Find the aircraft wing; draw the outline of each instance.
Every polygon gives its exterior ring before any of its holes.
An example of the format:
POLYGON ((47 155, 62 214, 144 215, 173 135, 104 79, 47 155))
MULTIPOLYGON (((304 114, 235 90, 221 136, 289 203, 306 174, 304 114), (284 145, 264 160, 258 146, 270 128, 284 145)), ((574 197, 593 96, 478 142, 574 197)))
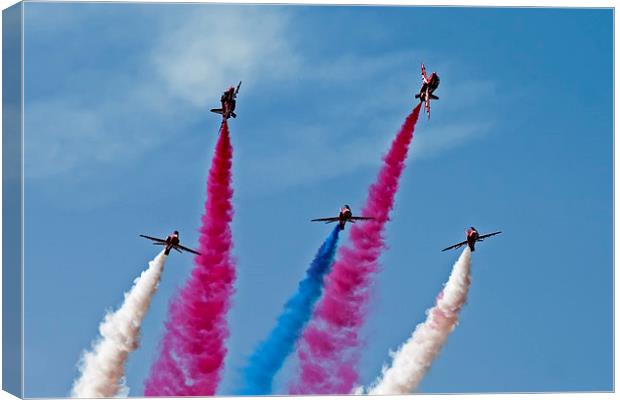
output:
POLYGON ((153 237, 152 237, 145 235, 139 235, 139 236, 156 242, 164 244, 166 243, 166 240, 153 237))
POLYGON ((183 250, 197 255, 201 255, 202 254, 196 251, 181 245, 176 245, 178 246, 174 246, 183 250))
POLYGON ((238 93, 242 82, 241 83, 241 80, 236 88, 235 93, 235 97, 238 93))
POLYGON ((467 244, 467 241, 463 241, 463 242, 458 243, 454 245, 448 247, 440 251, 443 251, 441 252, 453 249, 457 249, 467 244))
POLYGON ((349 218, 351 221, 364 220, 372 220, 376 218, 372 217, 367 217, 353 216, 349 218))
POLYGON ((485 239, 486 238, 502 233, 501 231, 497 231, 492 233, 479 236, 478 241, 481 241, 485 239))
POLYGON ((214 113, 221 114, 223 114, 223 109, 219 108, 220 109, 211 109, 210 111, 214 113))
POLYGON ((312 219, 311 222, 323 222, 330 223, 339 221, 339 217, 331 217, 327 218, 324 218, 312 219))

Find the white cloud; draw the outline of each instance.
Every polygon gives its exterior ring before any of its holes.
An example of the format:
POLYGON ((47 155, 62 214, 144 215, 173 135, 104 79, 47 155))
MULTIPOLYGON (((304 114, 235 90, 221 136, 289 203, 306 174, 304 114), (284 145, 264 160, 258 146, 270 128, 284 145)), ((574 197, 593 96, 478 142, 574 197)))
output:
POLYGON ((97 114, 91 110, 80 109, 74 105, 68 104, 60 100, 48 100, 29 104, 25 110, 26 115, 24 127, 25 157, 25 169, 28 177, 41 177, 65 172, 71 169, 82 158, 88 158, 97 157, 97 152, 101 146, 107 146, 108 142, 102 133, 102 123, 97 114))
POLYGON ((361 167, 377 164, 381 161, 378 150, 383 148, 382 143, 382 138, 375 135, 367 135, 355 137, 344 141, 332 136, 324 127, 314 126, 294 130, 296 139, 286 144, 286 149, 279 147, 274 148, 269 152, 262 154, 248 154, 244 163, 251 167, 244 170, 239 180, 250 186, 246 189, 255 193, 267 192, 301 184, 307 184, 343 175, 354 171, 361 167))
POLYGON ((152 133, 151 126, 160 126, 163 130, 175 132, 169 128, 170 123, 165 121, 169 115, 155 112, 158 108, 158 96, 153 95, 150 101, 142 101, 144 94, 139 86, 136 92, 114 98, 101 98, 99 102, 89 106, 78 100, 60 97, 29 102, 25 104, 24 138, 25 148, 25 173, 27 178, 44 178, 65 173, 83 172, 83 166, 123 164, 138 158, 146 152, 171 139, 165 135, 152 133), (145 118, 145 114, 152 117, 145 118))
MULTIPOLYGON (((252 124, 253 132, 274 145, 266 148, 259 143, 245 142, 246 153, 244 165, 251 165, 251 171, 241 171, 248 176, 269 176, 261 187, 267 190, 336 177, 378 163, 407 112, 415 103, 413 96, 419 85, 419 52, 411 49, 371 56, 345 51, 331 58, 310 59, 300 51, 304 39, 297 39, 293 14, 262 6, 209 6, 160 21, 159 34, 154 46, 144 50, 145 57, 138 76, 120 75, 112 77, 105 84, 124 88, 118 91, 105 90, 96 101, 83 101, 68 94, 38 100, 27 107, 26 133, 38 139, 28 143, 27 175, 41 177, 72 172, 87 163, 118 164, 138 157, 170 140, 210 107, 217 105, 222 89, 243 79, 242 95, 252 92, 252 87, 268 88, 286 84, 283 101, 303 102, 303 109, 284 118, 268 115, 252 124), (298 91, 302 87, 313 89, 312 95, 301 98, 298 91)), ((416 139, 415 157, 434 156, 447 149, 459 146, 489 130, 492 123, 486 120, 480 110, 496 96, 494 83, 461 76, 460 69, 449 65, 437 65, 442 74, 441 99, 432 106, 441 115, 451 115, 451 122, 444 125, 434 112, 433 129, 416 139)))
MULTIPOLYGON (((253 193, 268 192, 302 184, 309 184, 353 173, 361 168, 375 167, 380 164, 382 155, 388 151, 390 144, 409 111, 417 104, 414 95, 420 81, 419 66, 412 50, 370 58, 352 54, 345 54, 338 58, 314 63, 304 60, 308 73, 304 73, 304 79, 326 85, 332 96, 325 98, 318 96, 305 105, 303 112, 317 117, 309 123, 302 124, 291 121, 273 120, 269 129, 257 124, 272 146, 244 153, 244 163, 253 167, 241 172, 240 180, 253 193)), ((439 90, 442 100, 433 102, 433 119, 427 123, 425 112, 421 112, 410 158, 417 159, 431 158, 480 138, 491 131, 494 122, 483 111, 495 97, 495 86, 491 81, 459 77, 460 71, 446 67, 445 74, 451 77, 439 90)))
POLYGON ((448 124, 430 129, 415 138, 415 150, 413 153, 413 158, 430 158, 436 156, 449 149, 457 148, 467 142, 473 140, 477 139, 489 132, 492 125, 491 123, 469 122, 448 124))
MULTIPOLYGON (((245 153, 243 163, 249 167, 242 171, 238 181, 247 186, 245 189, 252 193, 259 194, 293 186, 310 184, 350 174, 362 168, 375 167, 380 165, 382 156, 389 150, 389 146, 400 126, 399 118, 392 118, 393 122, 382 124, 371 124, 378 127, 362 133, 361 129, 352 129, 346 133, 330 131, 324 127, 314 126, 295 130, 295 140, 281 147, 276 147, 262 154, 245 153)), ((435 157, 450 149, 455 149, 470 141, 478 139, 489 133, 493 123, 479 123, 470 121, 466 122, 438 125, 420 132, 420 128, 416 131, 409 159, 426 159, 435 157)), ((419 124, 426 124, 421 113, 419 124)), ((399 115, 403 120, 405 116, 399 115)))
MULTIPOLYGON (((195 110, 217 105, 222 89, 242 78, 247 80, 242 87, 245 92, 257 81, 279 79, 297 71, 297 58, 290 48, 286 37, 288 19, 286 15, 265 9, 238 7, 234 9, 209 7, 183 18, 167 18, 160 21, 160 37, 155 47, 145 51, 146 56, 139 68, 144 73, 136 76, 127 72, 112 74, 105 70, 83 70, 71 72, 76 79, 91 79, 98 76, 103 89, 94 98, 92 93, 59 93, 34 100, 26 99, 26 175, 30 178, 42 178, 65 173, 73 173, 86 164, 101 164, 122 163, 138 157, 170 139, 198 116, 195 110)), ((78 26, 87 23, 90 13, 72 12, 67 20, 78 26)), ((41 19, 35 15, 37 8, 32 7, 30 18, 41 19)), ((30 34, 54 34, 36 29, 30 34)))
POLYGON ((272 11, 266 8, 247 7, 230 9, 217 7, 217 12, 210 8, 192 16, 187 20, 179 21, 178 25, 162 36, 162 43, 153 50, 153 61, 170 94, 185 100, 198 107, 204 107, 218 100, 220 91, 229 85, 235 84, 242 78, 246 80, 243 89, 247 90, 255 81, 280 79, 284 76, 290 76, 298 70, 299 57, 295 54, 287 37, 289 20, 286 14, 272 11))

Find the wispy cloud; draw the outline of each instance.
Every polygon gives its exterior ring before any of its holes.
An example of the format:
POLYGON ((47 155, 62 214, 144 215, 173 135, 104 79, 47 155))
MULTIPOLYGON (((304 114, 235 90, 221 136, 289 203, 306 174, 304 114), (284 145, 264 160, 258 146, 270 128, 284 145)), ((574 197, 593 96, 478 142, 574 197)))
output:
POLYGON ((98 152, 102 145, 106 147, 110 145, 103 134, 102 127, 102 122, 98 114, 92 110, 82 109, 75 105, 60 99, 51 99, 28 104, 26 109, 27 116, 24 128, 25 134, 25 168, 29 177, 41 177, 66 172, 76 165, 81 158, 101 157, 98 152))
POLYGON ((29 102, 25 107, 25 169, 27 178, 42 178, 67 173, 72 173, 86 164, 104 166, 114 164, 123 164, 138 159, 147 151, 166 141, 165 135, 152 135, 152 127, 159 123, 159 128, 165 130, 170 125, 161 115, 156 113, 157 102, 133 102, 126 97, 114 98, 101 98, 99 104, 87 105, 78 100, 60 97, 29 102), (143 115, 155 115, 147 120, 143 115))
MULTIPOLYGON (((398 128, 398 122, 384 125, 384 130, 378 129, 357 136, 355 128, 345 134, 346 140, 339 139, 341 135, 337 134, 332 137, 328 129, 317 127, 305 127, 295 131, 296 142, 287 146, 285 150, 276 147, 263 154, 247 154, 244 164, 253 165, 251 169, 244 170, 239 178, 244 184, 249 186, 248 190, 256 194, 276 190, 282 190, 292 186, 306 185, 350 174, 363 168, 374 167, 380 164, 382 154, 388 149, 390 136, 398 128)), ((471 121, 461 123, 443 124, 418 134, 414 140, 412 159, 428 159, 438 156, 446 151, 460 147, 470 141, 480 139, 491 131, 492 123, 488 122, 481 123, 471 121)))
MULTIPOLYGON (((328 97, 318 96, 306 100, 303 111, 317 117, 301 124, 280 120, 269 121, 274 125, 263 131, 272 146, 247 153, 245 161, 252 169, 244 170, 240 178, 254 193, 285 189, 291 186, 310 184, 352 173, 360 169, 380 165, 382 152, 387 151, 393 134, 402 123, 402 119, 416 103, 413 94, 418 88, 420 66, 412 61, 418 58, 410 51, 371 57, 353 54, 345 54, 334 60, 303 60, 308 70, 303 77, 316 85, 326 85, 328 97)), ((420 123, 421 127, 414 140, 412 159, 433 158, 448 150, 457 148, 492 132, 494 121, 484 112, 495 97, 495 86, 492 81, 459 77, 459 71, 446 67, 445 74, 452 77, 440 90, 441 101, 432 104, 434 118, 428 123, 425 114, 420 123)))
POLYGON ((245 77, 244 91, 251 87, 254 82, 266 80, 271 81, 296 73, 300 66, 300 57, 293 50, 287 34, 291 28, 288 14, 261 7, 225 8, 217 8, 216 12, 210 9, 194 14, 162 35, 162 41, 152 52, 153 61, 157 70, 171 95, 185 100, 197 107, 206 107, 226 85, 231 85, 231 77, 245 77))
MULTIPOLYGON (((81 80, 89 80, 89 88, 96 88, 91 80, 99 80, 100 88, 94 93, 85 91, 77 85, 75 91, 55 92, 51 95, 26 100, 26 117, 27 157, 26 173, 28 178, 41 178, 74 172, 85 164, 116 164, 138 159, 146 152, 170 140, 197 118, 196 110, 203 111, 209 104, 216 105, 221 89, 232 83, 230 77, 253 77, 243 84, 246 92, 253 82, 280 78, 297 69, 297 58, 288 47, 285 27, 288 20, 285 14, 249 8, 218 8, 216 13, 212 7, 190 15, 179 13, 188 17, 159 20, 159 38, 153 48, 144 49, 144 57, 137 69, 143 73, 136 75, 131 71, 108 71, 94 64, 70 73, 81 80)), ((79 26, 88 24, 93 15, 78 8, 70 13, 65 12, 63 19, 79 26)), ((30 7, 30 26, 45 19, 34 7, 30 7)), ((54 31, 33 29, 32 35, 53 35, 54 31)))
MULTIPOLYGON (((369 55, 350 48, 324 58, 312 58, 303 52, 305 36, 296 31, 296 14, 281 8, 254 6, 211 6, 186 8, 165 18, 152 18, 158 38, 146 41, 137 67, 131 69, 87 71, 90 76, 100 76, 102 89, 95 99, 88 93, 58 93, 26 103, 26 134, 37 138, 27 144, 27 175, 32 178, 74 173, 85 165, 124 165, 173 140, 218 102, 221 89, 243 78, 243 96, 260 98, 262 103, 278 101, 287 108, 286 113, 269 112, 252 124, 252 133, 274 145, 267 147, 256 141, 246 141, 245 165, 252 165, 251 170, 241 171, 242 179, 263 176, 262 190, 272 190, 337 177, 381 162, 376 150, 387 149, 390 135, 400 126, 400 120, 414 104, 413 95, 419 84, 419 51, 415 49, 369 55), (276 95, 270 88, 280 88, 276 95)), ((494 83, 465 76, 453 65, 437 65, 442 75, 441 100, 433 104, 433 114, 450 115, 448 123, 434 117, 432 132, 424 132, 415 139, 414 157, 432 157, 447 149, 460 146, 490 130, 493 122, 482 117, 481 111, 496 93, 494 83)), ((65 17, 72 25, 87 23, 75 17, 65 17)))
POLYGON ((429 158, 434 157, 447 150, 457 148, 469 141, 478 139, 489 133, 490 129, 493 125, 489 122, 480 122, 466 121, 461 123, 457 123, 443 124, 436 128, 427 131, 425 135, 419 135, 416 139, 415 150, 412 158, 429 158))

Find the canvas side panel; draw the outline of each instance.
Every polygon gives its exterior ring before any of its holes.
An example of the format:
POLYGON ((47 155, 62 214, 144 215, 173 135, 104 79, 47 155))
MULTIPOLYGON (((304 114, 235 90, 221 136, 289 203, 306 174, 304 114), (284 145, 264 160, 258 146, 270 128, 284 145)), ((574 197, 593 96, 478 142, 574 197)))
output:
POLYGON ((3 295, 2 314, 3 339, 2 364, 2 389, 18 397, 22 397, 22 252, 22 213, 23 209, 22 194, 23 175, 22 166, 22 40, 22 2, 3 11, 3 39, 2 43, 3 61, 3 80, 2 101, 3 105, 2 136, 2 188, 3 192, 2 213, 3 245, 2 260, 2 291, 3 295))

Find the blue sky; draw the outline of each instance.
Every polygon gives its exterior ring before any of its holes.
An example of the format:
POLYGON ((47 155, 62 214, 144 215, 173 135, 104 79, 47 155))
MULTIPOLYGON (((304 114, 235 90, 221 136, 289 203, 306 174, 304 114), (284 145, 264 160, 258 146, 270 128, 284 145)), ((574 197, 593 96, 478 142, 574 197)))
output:
MULTIPOLYGON (((209 110, 227 86, 243 80, 238 102, 238 118, 231 123, 234 158, 235 218, 233 226, 238 273, 221 395, 234 391, 247 356, 268 331, 331 228, 307 222, 312 218, 334 214, 344 202, 359 210, 390 141, 414 103, 421 61, 442 77, 430 120, 420 120, 386 237, 388 242, 364 334, 368 342, 361 364, 362 385, 372 382, 394 350, 424 318, 458 254, 438 250, 463 238, 463 228, 474 224, 481 232, 498 229, 505 233, 481 245, 474 255, 472 288, 460 324, 419 388, 422 393, 612 390, 612 10, 189 5, 185 4, 119 4, 25 3, 25 395, 30 396, 67 396, 83 349, 89 348, 105 310, 117 307, 132 281, 156 254, 137 234, 163 235, 178 228, 186 245, 195 245, 205 194, 206 175, 220 122, 209 110)), ((168 259, 161 284, 142 328, 142 346, 131 355, 126 369, 130 395, 140 395, 162 331, 168 302, 192 269, 192 257, 177 255, 168 259)), ((276 380, 281 392, 296 366, 292 358, 276 380)))

